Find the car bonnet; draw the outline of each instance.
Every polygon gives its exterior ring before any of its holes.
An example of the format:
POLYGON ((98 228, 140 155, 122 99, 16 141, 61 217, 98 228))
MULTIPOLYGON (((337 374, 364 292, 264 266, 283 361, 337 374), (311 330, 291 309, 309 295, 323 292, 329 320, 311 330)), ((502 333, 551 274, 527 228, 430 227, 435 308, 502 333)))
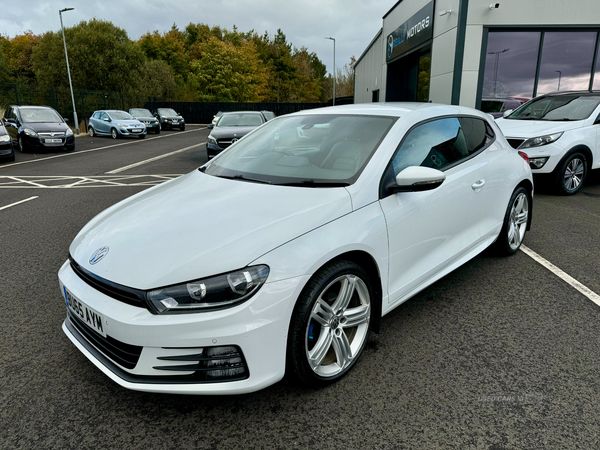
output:
POLYGON ((352 202, 345 188, 306 188, 278 186, 218 178, 195 171, 189 174, 145 191, 121 202, 99 214, 82 229, 71 245, 70 252, 77 263, 101 277, 120 284, 140 289, 147 289, 189 281, 242 268, 263 254, 307 232, 350 212, 352 202), (92 265, 89 258, 101 247, 108 247, 108 253, 99 263, 92 265))

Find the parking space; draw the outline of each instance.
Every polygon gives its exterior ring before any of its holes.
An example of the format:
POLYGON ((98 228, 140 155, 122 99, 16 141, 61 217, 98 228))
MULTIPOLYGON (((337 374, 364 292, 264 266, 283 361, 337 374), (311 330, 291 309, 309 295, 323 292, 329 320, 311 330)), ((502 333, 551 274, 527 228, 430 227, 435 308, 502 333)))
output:
MULTIPOLYGON (((600 307, 522 251, 509 258, 499 258, 486 251, 384 317, 381 334, 372 334, 360 362, 348 376, 329 388, 309 391, 284 381, 258 393, 234 397, 192 397, 138 393, 122 389, 93 366, 69 341, 60 328, 65 316, 65 305, 58 289, 57 272, 75 235, 91 218, 109 206, 161 181, 155 176, 186 174, 205 162, 206 128, 188 126, 186 132, 166 132, 138 141, 78 138, 75 154, 17 155, 17 164, 0 164, 0 222, 2 229, 2 256, 0 260, 2 313, 0 374, 5 386, 0 392, 1 441, 9 448, 247 448, 303 448, 324 447, 390 449, 401 448, 456 449, 597 448, 600 434, 596 418, 600 380, 600 307), (133 166, 112 175, 106 172, 133 166)), ((600 293, 600 201, 600 174, 594 171, 581 192, 573 197, 556 197, 542 190, 535 193, 533 227, 524 244, 596 293, 600 293)))

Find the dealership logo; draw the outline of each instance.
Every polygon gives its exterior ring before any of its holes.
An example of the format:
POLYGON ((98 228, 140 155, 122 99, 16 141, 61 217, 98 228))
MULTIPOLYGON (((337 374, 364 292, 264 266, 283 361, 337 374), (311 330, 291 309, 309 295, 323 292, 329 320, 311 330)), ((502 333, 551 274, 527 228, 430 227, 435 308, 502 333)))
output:
POLYGON ((236 138, 233 138, 231 141, 232 144, 238 141, 240 139, 236 138))
POLYGON ((394 45, 394 40, 393 35, 390 34, 388 37, 387 52, 387 57, 390 58, 391 58, 392 53, 394 45))
POLYGON ((90 265, 94 265, 101 261, 106 255, 109 251, 109 247, 105 246, 100 248, 94 252, 89 260, 90 265))

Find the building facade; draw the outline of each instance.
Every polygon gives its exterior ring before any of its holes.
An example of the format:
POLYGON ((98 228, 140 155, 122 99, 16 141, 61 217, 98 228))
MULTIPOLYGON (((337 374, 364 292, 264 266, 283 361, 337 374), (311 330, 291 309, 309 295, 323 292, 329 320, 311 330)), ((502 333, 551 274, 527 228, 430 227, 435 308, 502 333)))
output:
POLYGON ((355 64, 355 103, 394 101, 428 101, 481 108, 492 104, 494 99, 511 99, 524 100, 553 91, 600 89, 600 0, 503 0, 493 3, 488 0, 400 0, 383 17, 382 27, 355 64))

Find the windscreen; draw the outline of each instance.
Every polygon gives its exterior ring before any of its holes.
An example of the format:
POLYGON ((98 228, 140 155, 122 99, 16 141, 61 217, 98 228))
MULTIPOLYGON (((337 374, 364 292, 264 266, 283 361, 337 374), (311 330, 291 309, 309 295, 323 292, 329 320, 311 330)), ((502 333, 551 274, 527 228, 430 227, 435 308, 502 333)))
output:
POLYGON ((311 115, 289 116, 274 119, 233 145, 203 168, 205 173, 216 176, 285 185, 297 185, 317 187, 331 185, 348 185, 355 181, 395 121, 395 117, 335 115, 324 115, 311 115))
POLYGON ((128 113, 124 111, 111 111, 109 114, 113 120, 133 120, 134 118, 128 113))
POLYGON ((132 109, 132 115, 136 116, 145 117, 152 117, 152 115, 150 111, 146 109, 132 109))
POLYGON ((54 110, 43 108, 24 108, 20 110, 21 116, 24 123, 60 123, 64 121, 54 110))
POLYGON ((559 121, 574 121, 587 119, 600 103, 600 96, 573 94, 562 94, 564 95, 547 96, 538 98, 531 101, 511 114, 507 119, 532 120, 559 121))
POLYGON ((178 116, 178 115, 173 109, 167 108, 159 108, 158 111, 161 114, 167 116, 178 116))
POLYGON ((258 126, 262 125, 263 121, 260 114, 254 113, 231 113, 227 114, 224 114, 217 123, 217 127, 237 127, 258 126))

